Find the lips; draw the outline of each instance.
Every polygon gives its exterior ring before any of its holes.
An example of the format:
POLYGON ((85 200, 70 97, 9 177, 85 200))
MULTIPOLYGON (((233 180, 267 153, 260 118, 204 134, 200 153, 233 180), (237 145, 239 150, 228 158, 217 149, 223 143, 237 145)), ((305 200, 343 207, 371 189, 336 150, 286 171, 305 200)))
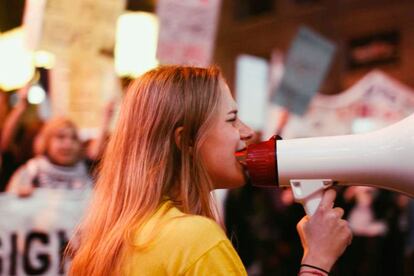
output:
POLYGON ((247 148, 243 148, 243 149, 238 150, 235 152, 235 156, 238 162, 244 167, 246 167, 247 163, 246 165, 247 148))

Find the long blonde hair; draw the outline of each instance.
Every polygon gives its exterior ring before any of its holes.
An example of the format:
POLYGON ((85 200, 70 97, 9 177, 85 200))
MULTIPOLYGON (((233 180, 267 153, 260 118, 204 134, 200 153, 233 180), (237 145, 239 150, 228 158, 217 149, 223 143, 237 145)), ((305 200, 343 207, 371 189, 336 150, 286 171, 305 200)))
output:
POLYGON ((142 226, 160 204, 165 196, 172 198, 183 212, 216 219, 211 197, 212 183, 204 167, 199 151, 200 145, 204 142, 205 135, 215 118, 221 98, 220 82, 222 78, 219 69, 172 66, 165 66, 148 72, 133 82, 128 89, 117 125, 105 152, 90 209, 86 215, 80 227, 80 245, 75 255, 70 271, 70 275, 121 275, 121 261, 130 244, 133 233, 142 226), (178 147, 175 139, 175 129, 183 127, 178 147))

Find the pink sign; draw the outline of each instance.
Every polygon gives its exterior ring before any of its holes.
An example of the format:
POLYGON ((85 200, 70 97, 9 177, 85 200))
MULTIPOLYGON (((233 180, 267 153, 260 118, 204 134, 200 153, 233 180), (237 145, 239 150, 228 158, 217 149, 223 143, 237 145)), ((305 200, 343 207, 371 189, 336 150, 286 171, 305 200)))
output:
POLYGON ((157 57, 162 64, 182 64, 202 66, 208 66, 211 62, 212 57, 214 50, 214 44, 220 5, 221 0, 183 0, 179 1, 173 0, 159 0, 157 7, 157 12, 160 22, 160 27, 157 51, 157 57))

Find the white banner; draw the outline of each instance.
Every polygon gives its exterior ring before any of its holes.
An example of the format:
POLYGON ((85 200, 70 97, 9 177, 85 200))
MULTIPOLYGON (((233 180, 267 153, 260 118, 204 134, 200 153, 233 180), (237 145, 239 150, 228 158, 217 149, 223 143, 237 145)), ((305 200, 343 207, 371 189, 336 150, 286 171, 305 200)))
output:
MULTIPOLYGON (((381 71, 375 70, 366 75, 359 81, 347 90, 337 95, 327 95, 317 94, 312 100, 308 110, 305 115, 301 117, 292 113, 282 135, 285 138, 292 138, 352 134, 373 131, 394 123, 410 115, 414 112, 414 91, 381 71)), ((279 117, 283 110, 280 106, 273 106, 271 111, 270 116, 279 117)), ((267 129, 265 138, 273 135, 272 129, 267 129)))
POLYGON ((54 190, 39 188, 34 191, 32 196, 25 198, 19 198, 14 195, 4 193, 0 195, 0 247, 0 275, 66 275, 68 267, 68 263, 63 263, 63 256, 65 248, 73 233, 74 228, 79 222, 88 201, 91 191, 89 190, 54 190))

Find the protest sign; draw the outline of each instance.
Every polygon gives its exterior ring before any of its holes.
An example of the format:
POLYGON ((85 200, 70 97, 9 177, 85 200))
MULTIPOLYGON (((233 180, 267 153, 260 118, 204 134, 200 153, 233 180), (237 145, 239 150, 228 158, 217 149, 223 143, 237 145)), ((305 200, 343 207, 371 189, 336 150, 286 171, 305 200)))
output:
POLYGON ((68 267, 68 260, 64 260, 64 251, 67 244, 74 232, 75 227, 78 224, 90 197, 91 190, 64 190, 37 188, 30 197, 20 198, 14 195, 4 193, 0 195, 0 215, 2 218, 0 221, 0 275, 65 275, 68 267))

